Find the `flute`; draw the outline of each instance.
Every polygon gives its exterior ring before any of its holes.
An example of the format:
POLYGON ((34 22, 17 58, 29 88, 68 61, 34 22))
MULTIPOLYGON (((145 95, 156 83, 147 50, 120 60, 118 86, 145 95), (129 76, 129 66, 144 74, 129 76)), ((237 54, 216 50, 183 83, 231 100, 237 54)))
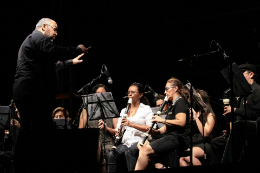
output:
MULTIPOLYGON (((122 130, 124 126, 122 124, 122 120, 121 122, 120 129, 117 136, 116 137, 114 143, 114 147, 113 145, 112 149, 116 149, 116 146, 119 145, 120 141, 120 140, 122 137, 122 130)), ((122 119, 127 117, 129 110, 131 106, 132 100, 132 98, 129 98, 126 109, 125 108, 124 116, 123 114, 122 119)))
MULTIPOLYGON (((169 97, 165 96, 163 104, 161 106, 157 112, 158 117, 160 114, 161 116, 162 111, 164 107, 168 102, 168 98, 169 97)), ((147 133, 146 134, 145 138, 144 139, 140 145, 143 146, 143 145, 147 139, 152 129, 156 122, 154 121, 151 125, 147 133)))

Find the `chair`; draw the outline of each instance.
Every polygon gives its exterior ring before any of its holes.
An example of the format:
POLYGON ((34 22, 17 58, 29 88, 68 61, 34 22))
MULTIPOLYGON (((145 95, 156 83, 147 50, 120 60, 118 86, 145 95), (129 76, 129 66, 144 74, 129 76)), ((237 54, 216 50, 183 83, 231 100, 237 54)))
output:
POLYGON ((174 150, 174 151, 168 154, 168 158, 169 158, 167 166, 169 168, 179 167, 179 160, 181 157, 185 157, 190 155, 190 151, 186 150, 174 150))

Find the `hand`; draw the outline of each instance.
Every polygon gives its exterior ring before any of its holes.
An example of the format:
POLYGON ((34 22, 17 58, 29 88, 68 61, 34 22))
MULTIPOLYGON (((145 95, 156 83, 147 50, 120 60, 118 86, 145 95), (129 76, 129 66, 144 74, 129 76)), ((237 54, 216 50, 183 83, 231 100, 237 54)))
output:
POLYGON ((224 137, 225 136, 226 138, 227 134, 227 130, 223 130, 222 132, 224 137))
POLYGON ((122 126, 127 126, 132 127, 133 124, 126 118, 123 118, 122 121, 122 126))
MULTIPOLYGON (((193 115, 193 119, 196 120, 198 117, 199 119, 200 113, 201 112, 197 112, 192 108, 193 115)), ((191 109, 189 109, 190 111, 190 117, 191 115, 191 109)))
POLYGON ((117 129, 115 129, 115 133, 114 136, 118 136, 118 131, 121 129, 119 128, 117 129))
POLYGON ((159 130, 155 130, 153 127, 151 131, 150 130, 150 135, 154 136, 155 135, 159 135, 160 133, 160 131, 159 130))
POLYGON ((142 141, 139 141, 137 144, 137 148, 140 150, 143 146, 142 141))
MULTIPOLYGON (((225 116, 227 114, 231 113, 231 106, 229 105, 230 106, 226 106, 224 107, 224 111, 223 115, 225 116)), ((234 108, 234 112, 236 109, 237 108, 234 108)))
POLYGON ((80 58, 85 54, 83 53, 81 54, 72 60, 73 64, 73 65, 83 62, 83 60, 79 60, 79 58, 80 58))
POLYGON ((157 115, 156 115, 154 116, 153 116, 152 120, 153 118, 152 122, 158 122, 162 123, 166 120, 157 115))
POLYGON ((142 142, 144 141, 140 141, 137 143, 137 147, 139 150, 144 146, 150 144, 148 140, 146 140, 144 144, 142 142))
POLYGON ((11 126, 17 126, 15 127, 20 128, 20 124, 16 119, 12 119, 11 122, 11 126))
POLYGON ((88 51, 91 47, 90 45, 87 49, 84 45, 81 44, 77 46, 80 48, 81 48, 83 53, 88 53, 88 51))
POLYGON ((103 120, 101 118, 98 123, 99 128, 102 129, 106 127, 106 126, 103 120))

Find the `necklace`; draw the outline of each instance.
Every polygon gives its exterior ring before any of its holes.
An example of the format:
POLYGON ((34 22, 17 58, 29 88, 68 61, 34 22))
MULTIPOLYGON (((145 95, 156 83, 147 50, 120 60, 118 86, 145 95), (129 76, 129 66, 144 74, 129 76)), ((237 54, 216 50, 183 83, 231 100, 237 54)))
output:
POLYGON ((172 103, 172 105, 176 105, 175 104, 181 97, 182 96, 178 96, 172 103))

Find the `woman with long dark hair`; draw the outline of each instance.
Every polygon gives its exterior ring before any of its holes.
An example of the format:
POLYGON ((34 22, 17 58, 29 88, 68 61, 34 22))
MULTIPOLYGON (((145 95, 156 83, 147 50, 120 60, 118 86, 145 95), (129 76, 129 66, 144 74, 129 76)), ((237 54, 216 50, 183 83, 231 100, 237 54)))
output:
MULTIPOLYGON (((102 168, 104 173, 105 171, 106 173, 106 169, 105 165, 107 157, 107 156, 113 145, 113 136, 115 132, 115 128, 117 123, 117 118, 110 119, 106 119, 103 121, 102 119, 98 120, 90 120, 90 116, 88 116, 86 109, 87 108, 83 108, 80 116, 79 123, 79 129, 86 128, 98 128, 100 129, 99 138, 100 144, 99 142, 98 153, 98 161, 102 163, 104 165, 102 168)), ((96 84, 91 90, 92 93, 102 93, 109 92, 109 89, 103 84, 96 84)))
MULTIPOLYGON (((197 112, 193 109, 192 108, 193 113, 193 117, 194 121, 193 126, 193 151, 192 155, 193 165, 202 165, 200 159, 204 157, 205 151, 208 158, 209 157, 211 152, 210 145, 211 140, 212 142, 213 137, 211 133, 213 129, 216 122, 216 118, 211 106, 209 97, 207 93, 203 90, 196 90, 197 95, 202 99, 207 106, 207 107, 202 110, 204 111, 197 111, 197 112), (204 133, 204 138, 203 136, 204 133), (205 142, 205 147, 204 145, 205 142)), ((180 166, 188 166, 190 163, 190 156, 186 156, 188 157, 181 157, 180 160, 180 166)), ((194 105, 195 107, 194 108, 196 109, 196 105, 194 105)))

